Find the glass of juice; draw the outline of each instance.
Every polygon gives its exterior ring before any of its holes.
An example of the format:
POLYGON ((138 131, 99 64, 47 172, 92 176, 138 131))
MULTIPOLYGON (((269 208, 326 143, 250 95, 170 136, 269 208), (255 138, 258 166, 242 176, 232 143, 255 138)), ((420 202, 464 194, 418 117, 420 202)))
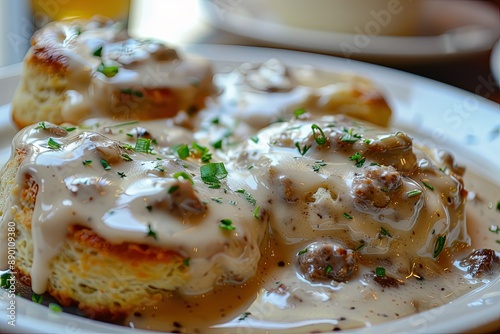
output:
POLYGON ((84 18, 90 18, 96 15, 101 15, 117 21, 121 21, 127 24, 130 6, 130 0, 31 0, 34 23, 36 28, 40 28, 51 21, 70 19, 79 17, 84 18))

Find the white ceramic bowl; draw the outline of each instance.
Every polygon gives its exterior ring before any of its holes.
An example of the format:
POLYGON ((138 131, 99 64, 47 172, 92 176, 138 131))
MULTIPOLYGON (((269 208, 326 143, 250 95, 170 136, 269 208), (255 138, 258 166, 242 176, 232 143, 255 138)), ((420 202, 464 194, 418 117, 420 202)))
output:
POLYGON ((240 6, 245 7, 250 15, 260 19, 294 27, 325 31, 329 31, 352 34, 405 36, 414 35, 417 31, 422 0, 271 0, 248 0, 240 2, 240 6))

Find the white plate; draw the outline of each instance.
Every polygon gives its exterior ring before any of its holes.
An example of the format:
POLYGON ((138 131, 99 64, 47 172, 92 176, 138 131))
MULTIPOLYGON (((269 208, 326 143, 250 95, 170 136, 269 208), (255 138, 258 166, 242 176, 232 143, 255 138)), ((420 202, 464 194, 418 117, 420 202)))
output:
POLYGON ((500 85, 500 38, 498 41, 493 48, 493 49, 490 61, 490 66, 495 79, 499 87, 500 85))
MULTIPOLYGON (((408 63, 413 62, 433 61, 468 56, 490 50, 500 35, 500 20, 498 10, 490 4, 475 0, 471 1, 427 0, 423 1, 422 18, 420 23, 421 31, 415 36, 407 37, 353 34, 331 32, 305 29, 273 23, 264 19, 258 14, 248 14, 243 7, 244 2, 238 1, 210 0, 198 0, 203 9, 202 13, 208 22, 231 33, 251 38, 277 46, 290 47, 294 49, 334 54, 352 59, 387 63, 402 62, 408 63)), ((273 13, 267 13, 267 17, 271 17, 273 13)))
MULTIPOLYGON (((468 169, 487 177, 494 192, 500 188, 500 155, 498 155, 500 144, 500 105, 458 89, 410 74, 372 65, 347 60, 312 54, 269 49, 228 46, 198 45, 187 49, 191 52, 199 54, 213 60, 217 70, 229 69, 242 62, 260 62, 273 57, 281 60, 290 65, 313 64, 321 69, 332 71, 346 71, 355 72, 370 78, 382 87, 394 111, 393 125, 422 138, 429 144, 452 149, 460 162, 466 165, 468 169)), ((347 332, 352 333, 454 333, 470 331, 481 326, 498 326, 500 310, 500 276, 483 288, 474 291, 444 306, 380 325, 347 332)), ((132 332, 126 328, 102 323, 71 315, 51 312, 45 307, 20 298, 16 298, 16 327, 7 326, 7 312, 8 300, 4 294, 0 299, 0 332, 19 333, 123 333, 132 332)), ((6 162, 10 153, 10 140, 15 132, 10 120, 9 105, 0 107, 0 163, 6 162)), ((20 75, 12 73, 0 80, 0 91, 17 84, 20 75)), ((259 333, 263 330, 248 330, 247 333, 259 333)), ((133 333, 151 333, 134 329, 133 333)))

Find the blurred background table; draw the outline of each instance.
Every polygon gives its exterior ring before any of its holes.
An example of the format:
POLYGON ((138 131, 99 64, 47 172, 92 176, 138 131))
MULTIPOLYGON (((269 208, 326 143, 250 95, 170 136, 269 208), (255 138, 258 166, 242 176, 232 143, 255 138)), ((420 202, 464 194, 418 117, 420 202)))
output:
MULTIPOLYGON (((195 43, 212 44, 227 44, 262 47, 277 47, 293 50, 310 51, 338 56, 338 54, 319 49, 315 50, 257 39, 234 33, 211 24, 202 11, 200 3, 215 4, 227 12, 243 4, 245 0, 131 0, 130 6, 129 27, 131 34, 140 37, 151 37, 160 39, 176 46, 195 43)), ((424 59, 392 59, 386 56, 382 59, 359 57, 362 61, 372 62, 423 76, 461 88, 493 101, 500 103, 500 92, 499 87, 491 68, 491 48, 477 52, 451 57, 428 57, 424 59)), ((27 13, 31 4, 42 1, 46 6, 47 0, 0 0, 2 10, 0 20, 0 67, 20 61, 28 46, 28 39, 36 28, 32 22, 37 20, 39 12, 30 17, 27 13)), ((490 17, 496 15, 500 28, 500 0, 445 0, 451 8, 462 1, 491 6, 490 17)), ((448 13, 433 13, 433 15, 443 15, 443 22, 452 19, 452 14, 448 13)), ((61 9, 67 1, 51 0, 61 9)), ((500 72, 500 41, 499 43, 498 66, 500 72)), ((444 1, 442 0, 421 0, 425 1, 444 1)))
MULTIPOLYGON (((306 48, 291 47, 288 45, 278 44, 232 33, 208 23, 199 6, 200 1, 192 0, 184 0, 180 10, 176 0, 141 0, 132 4, 131 10, 133 14, 130 21, 130 29, 133 34, 156 37, 174 44, 196 43, 211 44, 227 44, 266 47, 278 47, 292 50, 311 51, 306 48), (162 22, 157 26, 150 22, 162 22), (178 9, 172 12, 172 8, 178 9)), ((439 59, 429 58, 425 60, 402 61, 397 59, 392 62, 386 58, 381 61, 377 59, 361 59, 365 61, 376 63, 412 73, 452 85, 474 93, 494 101, 500 104, 500 92, 498 84, 493 75, 490 63, 491 55, 491 50, 483 50, 485 51, 457 57, 447 57, 439 59)), ((234 6, 241 4, 242 0, 205 0, 219 6, 222 10, 231 11, 234 6)), ((492 16, 496 14, 500 27, 500 0, 488 1, 473 0, 482 5, 491 5, 492 16)), ((446 0, 453 7, 453 3, 462 0, 446 0)), ((333 54, 319 50, 313 51, 317 53, 333 54)), ((226 15, 223 11, 220 15, 226 15)))

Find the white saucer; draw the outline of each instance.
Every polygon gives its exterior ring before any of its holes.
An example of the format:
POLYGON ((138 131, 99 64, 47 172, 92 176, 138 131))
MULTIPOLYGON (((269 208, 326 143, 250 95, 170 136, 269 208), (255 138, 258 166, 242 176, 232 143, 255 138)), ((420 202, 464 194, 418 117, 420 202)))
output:
POLYGON ((391 62, 413 63, 444 60, 473 55, 490 50, 500 35, 500 19, 498 11, 493 5, 481 1, 463 0, 458 1, 440 0, 425 1, 423 5, 423 15, 419 36, 404 37, 394 36, 369 36, 368 41, 360 44, 361 35, 312 30, 277 24, 243 12, 241 6, 230 6, 225 2, 200 0, 203 18, 213 25, 221 29, 238 35, 255 39, 270 44, 265 46, 278 46, 337 55, 347 58, 386 63, 391 62), (223 2, 226 6, 220 7, 223 2))

